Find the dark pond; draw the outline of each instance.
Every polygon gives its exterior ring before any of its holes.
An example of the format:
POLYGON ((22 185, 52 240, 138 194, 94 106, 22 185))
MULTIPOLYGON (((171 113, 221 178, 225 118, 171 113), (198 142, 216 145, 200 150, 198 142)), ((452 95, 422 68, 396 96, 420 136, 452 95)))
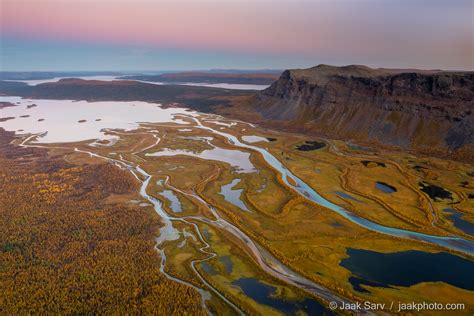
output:
POLYGON ((474 261, 445 252, 435 253, 430 253, 419 251, 407 251, 391 253, 382 253, 366 250, 348 248, 346 253, 350 256, 340 261, 340 265, 349 270, 358 278, 363 280, 382 284, 384 286, 403 286, 408 287, 423 282, 444 282, 459 288, 470 290, 474 290, 474 261))
POLYGON ((360 162, 366 167, 368 167, 370 163, 375 164, 377 166, 382 167, 386 167, 386 166, 384 163, 380 162, 372 161, 368 160, 364 160, 360 162))
POLYGON ((412 168, 415 169, 417 171, 419 171, 423 169, 427 170, 425 169, 428 169, 424 167, 419 165, 416 165, 412 168))
POLYGON ((394 187, 383 182, 378 181, 375 183, 375 187, 380 190, 384 192, 385 193, 392 193, 397 192, 397 189, 394 187))
POLYGON ((435 185, 424 182, 419 182, 420 190, 424 192, 429 195, 429 196, 432 200, 436 201, 440 199, 448 199, 452 200, 452 196, 451 192, 448 191, 443 188, 439 187, 435 185))
POLYGON ((206 262, 202 262, 201 265, 202 269, 208 274, 211 275, 216 275, 217 273, 217 272, 214 268, 214 267, 210 265, 210 264, 206 262))
POLYGON ((470 199, 474 199, 474 194, 469 194, 468 197, 470 199))
POLYGON ((276 138, 268 137, 266 137, 267 140, 271 142, 273 142, 277 140, 276 138))
POLYGON ((211 236, 211 235, 207 228, 203 228, 201 231, 204 238, 208 241, 210 240, 211 236))
POLYGON ((231 259, 230 256, 220 256, 219 259, 224 266, 225 268, 225 273, 227 274, 231 274, 233 269, 233 264, 231 259))
POLYGON ((362 293, 369 293, 371 292, 365 289, 366 288, 361 287, 361 285, 366 285, 374 287, 378 287, 391 288, 390 286, 387 286, 383 284, 376 282, 369 281, 352 276, 351 276, 348 281, 349 281, 353 288, 355 290, 362 293))
POLYGON ((474 224, 465 220, 462 219, 462 218, 464 214, 455 210, 455 209, 448 208, 443 210, 444 211, 448 213, 450 213, 449 218, 453 223, 454 226, 462 231, 466 233, 474 236, 474 224))
POLYGON ((325 147, 327 145, 323 142, 313 141, 307 141, 303 144, 295 146, 297 150, 304 151, 308 151, 320 149, 325 147))
POLYGON ((334 193, 339 196, 343 198, 349 199, 354 201, 361 202, 363 202, 346 193, 342 191, 335 191, 334 193))
POLYGON ((351 150, 362 151, 370 151, 372 150, 368 147, 358 145, 349 143, 347 145, 351 150))
POLYGON ((276 288, 270 285, 265 284, 254 278, 241 278, 232 282, 232 284, 240 287, 244 293, 246 295, 258 303, 269 306, 278 310, 287 315, 296 315, 299 311, 303 311, 310 315, 333 315, 335 314, 325 308, 322 304, 315 300, 307 298, 302 301, 295 301, 285 300, 272 296, 275 294, 276 288))

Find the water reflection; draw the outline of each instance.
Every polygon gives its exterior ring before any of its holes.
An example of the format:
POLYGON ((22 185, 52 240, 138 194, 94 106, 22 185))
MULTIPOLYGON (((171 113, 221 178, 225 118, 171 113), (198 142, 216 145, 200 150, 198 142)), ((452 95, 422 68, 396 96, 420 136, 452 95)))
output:
POLYGON ((239 286, 246 295, 258 303, 272 307, 282 312, 286 315, 297 315, 300 311, 304 311, 309 315, 332 315, 332 312, 328 311, 322 304, 312 299, 307 298, 301 301, 286 300, 275 297, 276 288, 270 285, 261 282, 254 278, 241 278, 231 283, 238 286, 239 286))
POLYGON ((174 193, 173 191, 169 190, 164 190, 158 193, 164 197, 169 201, 170 201, 170 206, 171 210, 175 213, 180 213, 182 212, 182 208, 181 203, 178 198, 174 193))
POLYGON ((443 282, 453 286, 469 290, 474 290, 474 261, 445 252, 431 253, 420 251, 406 251, 391 253, 384 253, 367 250, 348 248, 347 251, 349 258, 342 259, 340 265, 349 270, 359 279, 365 280, 361 283, 376 286, 376 282, 384 286, 401 286, 408 287, 423 282, 443 282))
POLYGON ((442 210, 450 214, 449 217, 455 227, 466 233, 474 236, 474 224, 470 222, 463 219, 464 214, 455 210, 456 209, 449 208, 442 210))
POLYGON ((250 160, 250 153, 238 150, 233 150, 216 147, 205 150, 199 153, 196 153, 188 150, 180 149, 164 149, 160 151, 152 153, 147 153, 146 156, 163 157, 175 156, 180 155, 185 155, 200 158, 202 159, 219 161, 227 163, 236 169, 237 172, 246 173, 255 172, 256 170, 250 160))
POLYGON ((220 191, 219 194, 223 196, 226 201, 245 211, 251 212, 250 211, 241 199, 241 194, 242 196, 243 189, 233 189, 241 180, 237 178, 230 183, 222 186, 220 191))
POLYGON ((182 124, 187 124, 186 122, 175 118, 175 114, 195 115, 195 112, 179 108, 164 109, 151 103, 141 102, 125 102, 119 101, 95 102, 64 100, 50 100, 38 99, 32 100, 15 97, 0 96, 0 102, 20 103, 16 106, 3 108, 1 112, 1 117, 17 117, 29 115, 28 117, 0 122, 0 126, 6 130, 11 131, 23 130, 24 133, 46 133, 37 141, 43 143, 72 142, 90 139, 113 139, 113 136, 104 134, 104 130, 108 128, 113 129, 133 130, 139 127, 138 122, 172 122, 182 124), (27 108, 31 101, 35 103, 37 107, 27 108), (84 119, 82 123, 77 122, 84 119))

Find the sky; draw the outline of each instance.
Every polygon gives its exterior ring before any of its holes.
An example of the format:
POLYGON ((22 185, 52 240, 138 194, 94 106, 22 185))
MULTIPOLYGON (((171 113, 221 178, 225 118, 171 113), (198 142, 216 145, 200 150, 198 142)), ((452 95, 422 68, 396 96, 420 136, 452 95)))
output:
POLYGON ((0 0, 0 71, 104 71, 183 70, 221 68, 230 69, 273 69, 304 68, 323 63, 337 65, 362 64, 374 67, 467 70, 474 70, 474 0, 238 0, 0 0))

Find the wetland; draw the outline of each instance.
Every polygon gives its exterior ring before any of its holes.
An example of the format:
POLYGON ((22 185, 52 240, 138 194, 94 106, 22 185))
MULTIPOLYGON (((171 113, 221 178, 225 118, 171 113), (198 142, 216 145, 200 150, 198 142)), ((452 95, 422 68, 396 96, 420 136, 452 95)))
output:
MULTIPOLYGON (((150 251, 146 260, 158 269, 158 275, 181 290, 186 288, 198 312, 212 314, 332 314, 326 307, 329 301, 349 303, 370 299, 381 303, 412 297, 417 300, 444 300, 453 296, 467 303, 467 312, 473 308, 474 281, 472 277, 474 246, 472 231, 474 211, 471 186, 458 184, 469 180, 472 165, 448 160, 419 158, 398 152, 378 152, 375 159, 369 149, 355 153, 350 145, 334 140, 306 140, 308 136, 265 129, 242 121, 235 121, 178 107, 163 107, 158 103, 109 101, 92 102, 65 100, 26 99, 1 96, 0 101, 16 105, 2 107, 1 117, 26 117, 0 121, 0 128, 14 135, 7 145, 26 150, 42 150, 75 167, 106 166, 129 177, 134 187, 121 193, 104 193, 104 203, 114 203, 154 218, 155 226, 146 230, 150 251)), ((72 186, 53 186, 50 181, 38 185, 37 194, 47 194, 52 202, 59 191, 74 194, 72 186)), ((16 246, 16 241, 7 239, 3 247, 9 254, 16 246)), ((133 237, 141 227, 127 228, 123 228, 133 237)), ((75 177, 80 178, 88 175, 78 173, 75 177)))

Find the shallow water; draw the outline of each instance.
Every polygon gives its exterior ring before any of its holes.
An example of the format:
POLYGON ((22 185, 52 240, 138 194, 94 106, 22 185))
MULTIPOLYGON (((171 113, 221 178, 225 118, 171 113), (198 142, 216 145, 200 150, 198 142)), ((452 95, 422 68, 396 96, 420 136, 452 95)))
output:
POLYGON ((207 262, 202 262, 201 265, 202 269, 208 274, 213 276, 218 274, 216 270, 215 270, 213 266, 212 266, 207 262))
POLYGON ((450 213, 449 218, 453 223, 454 226, 459 229, 465 233, 469 234, 474 236, 474 224, 461 218, 465 215, 464 214, 453 209, 449 208, 442 210, 448 213, 450 213))
POLYGON ((238 138, 230 134, 207 127, 202 125, 201 122, 195 119, 196 122, 201 129, 207 130, 227 138, 233 144, 239 147, 253 150, 261 153, 265 161, 281 174, 283 182, 302 196, 314 202, 332 210, 352 222, 362 227, 381 233, 404 238, 410 238, 439 245, 451 249, 470 254, 474 254, 474 242, 457 236, 449 237, 431 235, 382 225, 371 221, 359 216, 352 212, 344 208, 325 199, 305 182, 288 170, 278 159, 263 148, 240 142, 238 138), (292 184, 288 179, 291 179, 296 185, 292 184))
POLYGON ((254 166, 250 160, 250 153, 238 150, 233 150, 216 147, 215 148, 205 150, 199 153, 194 152, 182 149, 164 149, 160 151, 152 153, 147 153, 146 156, 161 157, 165 157, 181 155, 185 155, 199 158, 207 160, 211 160, 220 161, 228 164, 235 168, 237 172, 244 173, 249 173, 257 171, 254 166))
POLYGON ((345 192, 341 191, 335 191, 334 193, 339 196, 343 198, 349 199, 354 201, 362 203, 363 202, 359 200, 345 192))
POLYGON ((117 136, 107 135, 102 130, 108 128, 115 129, 132 130, 139 127, 138 122, 172 122, 185 125, 184 121, 175 118, 175 114, 195 115, 196 113, 185 109, 175 108, 163 109, 155 104, 143 102, 122 102, 118 101, 104 102, 95 102, 64 100, 24 99, 17 97, 0 96, 1 102, 20 103, 16 106, 3 108, 0 112, 0 117, 17 117, 11 120, 0 122, 0 126, 8 131, 18 131, 22 129, 22 133, 46 133, 37 142, 46 143, 72 142, 90 139, 113 139, 117 136), (37 104, 37 107, 26 108, 32 104, 37 104), (25 118, 18 118, 22 115, 30 115, 25 118), (87 120, 80 124, 78 120, 87 120), (42 122, 37 119, 44 119, 42 122))
POLYGON ((269 140, 267 138, 259 136, 251 135, 245 135, 247 136, 242 136, 242 140, 249 143, 264 142, 269 142, 269 140))
POLYGON ((396 188, 383 182, 376 181, 378 182, 375 183, 375 187, 381 191, 385 193, 393 193, 397 191, 396 188))
POLYGON ((225 269, 225 273, 227 274, 231 274, 233 270, 233 263, 230 257, 231 256, 219 256, 219 258, 220 262, 224 265, 225 269))
POLYGON ((241 194, 242 196, 243 189, 233 189, 241 180, 237 178, 230 183, 222 186, 220 191, 219 194, 223 196, 226 201, 245 211, 251 212, 250 211, 241 199, 241 194))
POLYGON ((170 201, 170 206, 171 210, 175 213, 181 213, 182 211, 182 207, 181 203, 178 198, 173 191, 169 190, 164 190, 158 193, 164 197, 168 200, 170 201))

